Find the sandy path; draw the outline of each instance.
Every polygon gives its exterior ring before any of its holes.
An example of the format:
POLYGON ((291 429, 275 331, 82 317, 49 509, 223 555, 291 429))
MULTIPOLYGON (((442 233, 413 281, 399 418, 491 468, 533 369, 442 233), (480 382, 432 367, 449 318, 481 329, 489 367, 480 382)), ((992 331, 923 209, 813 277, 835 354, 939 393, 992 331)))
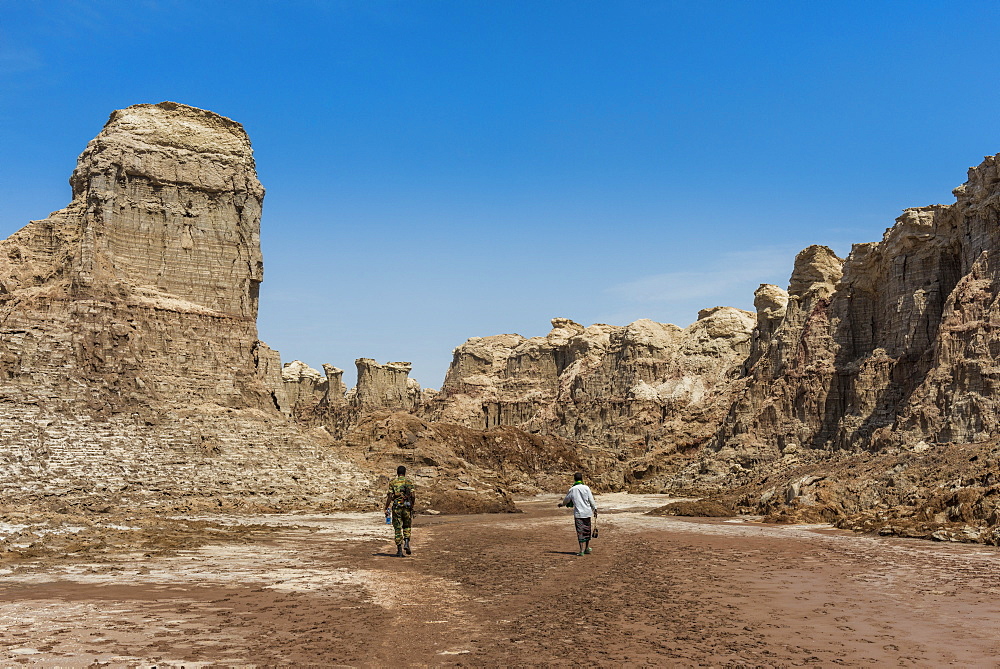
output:
POLYGON ((1000 666, 1000 551, 990 548, 864 537, 815 528, 649 517, 637 511, 663 502, 652 497, 603 496, 598 503, 619 508, 603 516, 594 555, 577 558, 571 520, 548 499, 523 503, 524 515, 420 517, 415 533, 413 558, 397 559, 376 514, 269 517, 271 523, 295 523, 266 544, 215 546, 160 558, 126 555, 104 563, 37 562, 0 575, 0 664, 91 665, 306 664, 379 666, 393 663, 470 665, 567 664, 687 666, 794 665, 1000 666))

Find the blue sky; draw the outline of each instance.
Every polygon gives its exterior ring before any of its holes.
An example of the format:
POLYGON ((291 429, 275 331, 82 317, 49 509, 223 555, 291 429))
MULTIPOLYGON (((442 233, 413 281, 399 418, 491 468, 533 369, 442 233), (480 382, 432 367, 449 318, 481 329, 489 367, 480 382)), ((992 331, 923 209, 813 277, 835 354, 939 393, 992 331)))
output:
POLYGON ((791 2, 383 0, 253 2, 0 0, 0 237, 67 204, 74 160, 116 107, 170 100, 207 108, 243 123, 254 143, 259 175, 267 190, 261 229, 266 264, 259 319, 260 336, 288 360, 336 364, 352 374, 355 357, 413 361, 413 376, 425 386, 439 387, 454 347, 469 337, 511 332, 544 336, 553 316, 621 325, 642 317, 687 326, 702 308, 725 304, 752 309, 753 292, 762 281, 786 286, 795 252, 812 243, 827 244, 843 256, 854 242, 876 241, 904 207, 954 201, 950 191, 984 155, 1000 152, 1000 49, 1000 8, 987 2, 791 2))

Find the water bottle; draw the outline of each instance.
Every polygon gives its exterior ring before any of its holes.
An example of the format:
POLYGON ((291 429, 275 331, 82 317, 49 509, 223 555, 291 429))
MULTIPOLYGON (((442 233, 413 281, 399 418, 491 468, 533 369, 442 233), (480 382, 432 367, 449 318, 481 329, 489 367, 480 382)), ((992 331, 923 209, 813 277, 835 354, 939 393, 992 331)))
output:
POLYGON ((385 519, 385 523, 386 525, 390 525, 392 524, 392 520, 391 511, 387 510, 386 511, 385 519))

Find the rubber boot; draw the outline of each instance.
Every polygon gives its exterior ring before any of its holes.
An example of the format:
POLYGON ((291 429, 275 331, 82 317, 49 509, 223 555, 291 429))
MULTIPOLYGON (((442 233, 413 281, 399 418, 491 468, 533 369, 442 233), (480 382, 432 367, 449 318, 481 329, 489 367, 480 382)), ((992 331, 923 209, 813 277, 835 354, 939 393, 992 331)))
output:
POLYGON ((396 557, 400 557, 400 558, 404 557, 403 550, 403 548, 401 544, 397 544, 397 550, 396 557))
POLYGON ((412 554, 410 546, 410 540, 411 539, 408 538, 404 539, 404 548, 405 552, 408 556, 412 554))

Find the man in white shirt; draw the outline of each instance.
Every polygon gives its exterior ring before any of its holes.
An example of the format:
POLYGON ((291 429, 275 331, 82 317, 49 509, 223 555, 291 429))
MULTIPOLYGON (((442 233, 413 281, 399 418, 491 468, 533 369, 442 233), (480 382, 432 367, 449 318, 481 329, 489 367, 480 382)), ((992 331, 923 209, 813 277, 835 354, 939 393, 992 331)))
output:
POLYGON ((582 482, 583 476, 578 471, 574 476, 574 483, 558 507, 566 506, 574 509, 574 522, 580 547, 579 556, 592 553, 589 545, 592 535, 592 519, 597 516, 597 508, 591 489, 582 482))

